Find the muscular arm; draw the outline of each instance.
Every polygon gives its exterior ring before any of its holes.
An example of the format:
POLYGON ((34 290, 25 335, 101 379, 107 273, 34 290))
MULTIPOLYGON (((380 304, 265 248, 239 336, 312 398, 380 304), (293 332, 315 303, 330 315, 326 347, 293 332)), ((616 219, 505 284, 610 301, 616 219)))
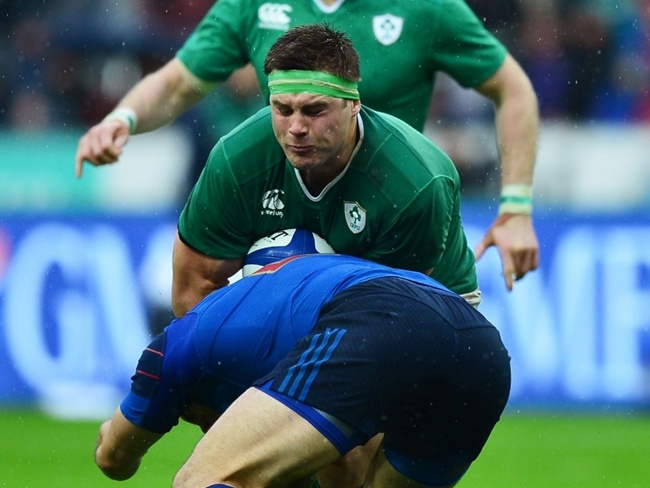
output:
POLYGON ((539 118, 537 98, 529 79, 517 62, 508 54, 503 64, 493 76, 483 83, 475 88, 479 92, 493 101, 496 109, 496 118, 497 142, 501 160, 502 172, 501 179, 502 185, 513 184, 532 184, 533 174, 537 148, 539 118))
POLYGON ((132 89, 119 103, 118 107, 124 106, 134 108, 138 118, 138 124, 134 134, 152 131, 176 119, 179 115, 202 99, 214 85, 205 84, 192 75, 178 58, 174 58, 157 71, 147 76, 132 89))
MULTIPOLYGON (((174 58, 157 71, 148 75, 133 87, 118 104, 116 108, 131 108, 137 117, 137 124, 133 133, 137 134, 151 131, 161 127, 176 119, 179 115, 202 99, 214 85, 208 85, 195 78, 178 59, 174 58)), ((117 161, 129 137, 129 127, 125 121, 120 119, 109 119, 101 122, 91 128, 80 138, 75 160, 77 177, 81 177, 84 161, 97 165, 113 163, 117 161)))
MULTIPOLYGON (((500 69, 490 78, 475 89, 493 101, 496 109, 495 121, 496 125, 498 147, 501 160, 501 186, 516 184, 532 185, 537 148, 539 117, 537 98, 529 79, 516 61, 509 54, 500 69)), ((497 217, 475 250, 478 260, 489 246, 496 246, 500 253, 505 283, 508 290, 512 289, 514 280, 520 279, 528 272, 537 268, 539 264, 539 246, 530 215, 505 213, 497 217)))
POLYGON ((125 480, 131 478, 139 468, 142 459, 151 445, 158 441, 164 435, 144 429, 133 424, 126 419, 118 407, 112 419, 105 422, 100 427, 95 456, 95 462, 106 476, 114 480, 125 480))
POLYGON ((174 245, 173 256, 172 308, 175 315, 179 318, 211 292, 228 284, 228 279, 241 269, 244 259, 225 260, 212 258, 196 251, 183 243, 177 233, 174 245))

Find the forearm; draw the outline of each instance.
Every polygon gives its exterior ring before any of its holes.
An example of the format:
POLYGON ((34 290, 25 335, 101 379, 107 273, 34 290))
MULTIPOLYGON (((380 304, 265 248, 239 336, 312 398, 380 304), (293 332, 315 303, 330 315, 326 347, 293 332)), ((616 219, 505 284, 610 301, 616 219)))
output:
POLYGON ((213 291, 229 284, 229 279, 242 268, 243 259, 227 260, 215 259, 200 253, 191 248, 183 242, 177 234, 174 244, 172 259, 173 278, 172 283, 172 309, 175 317, 181 317, 202 299, 213 291))
POLYGON ((204 298, 212 292, 228 284, 227 279, 219 285, 210 280, 200 279, 185 279, 185 273, 174 271, 174 276, 172 286, 172 300, 171 298, 172 311, 175 317, 179 318, 184 315, 204 298))
POLYGON ((497 136, 497 141, 501 162, 501 185, 520 184, 532 185, 534 168, 536 158, 539 124, 539 118, 537 98, 531 87, 530 89, 524 89, 516 96, 510 96, 505 99, 497 106, 495 120, 497 136))
POLYGON ((501 162, 501 181, 502 185, 497 217, 475 249, 476 258, 480 259, 487 248, 497 246, 501 257, 503 273, 507 289, 512 290, 514 280, 520 279, 528 272, 537 268, 539 264, 539 246, 532 222, 532 184, 536 156, 539 125, 539 112, 537 98, 530 81, 521 68, 512 57, 508 55, 502 66, 492 78, 476 89, 494 102, 496 109, 496 121, 497 139, 501 162))
POLYGON ((106 476, 114 480, 125 480, 131 478, 137 471, 143 458, 149 447, 159 440, 163 434, 150 431, 134 425, 126 419, 118 407, 112 419, 103 423, 100 428, 95 453, 95 460, 97 465, 106 476))
POLYGON ((116 108, 128 108, 134 111, 137 122, 132 133, 137 134, 155 130, 175 120, 179 115, 202 99, 206 94, 189 82, 185 69, 177 59, 173 59, 157 71, 146 76, 129 91, 118 104, 116 108))
POLYGON ((538 101, 531 82, 523 70, 511 55, 507 55, 502 65, 494 75, 476 88, 478 92, 489 98, 495 105, 495 120, 498 148, 501 161, 501 180, 502 186, 514 184, 532 184, 536 156, 539 125, 539 114, 538 101))
POLYGON ((127 454, 128 449, 123 449, 118 443, 114 442, 114 435, 111 431, 111 425, 112 421, 105 421, 100 428, 95 454, 95 462, 105 476, 113 480, 121 481, 131 478, 137 471, 140 465, 143 456, 132 452, 127 454))

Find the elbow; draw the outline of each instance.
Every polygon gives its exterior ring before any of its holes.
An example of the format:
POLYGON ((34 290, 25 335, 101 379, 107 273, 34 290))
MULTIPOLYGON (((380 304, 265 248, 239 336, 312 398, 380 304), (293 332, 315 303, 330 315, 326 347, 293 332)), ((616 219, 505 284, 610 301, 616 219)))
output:
POLYGON ((140 462, 139 460, 132 460, 121 457, 114 451, 106 455, 100 447, 97 451, 95 457, 95 462, 104 475, 110 479, 116 481, 123 481, 131 478, 138 469, 140 462))

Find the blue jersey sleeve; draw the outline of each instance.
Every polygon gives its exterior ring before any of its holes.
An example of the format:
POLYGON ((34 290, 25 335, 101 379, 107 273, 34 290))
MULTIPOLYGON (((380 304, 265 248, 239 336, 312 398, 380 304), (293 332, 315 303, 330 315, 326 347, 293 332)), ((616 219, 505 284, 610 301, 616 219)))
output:
POLYGON ((129 422, 153 432, 162 433, 169 432, 178 422, 184 409, 192 399, 191 394, 192 378, 198 377, 199 363, 194 350, 192 339, 195 327, 196 315, 191 313, 176 321, 161 334, 154 339, 142 353, 133 376, 130 390, 120 405, 121 412, 129 422))

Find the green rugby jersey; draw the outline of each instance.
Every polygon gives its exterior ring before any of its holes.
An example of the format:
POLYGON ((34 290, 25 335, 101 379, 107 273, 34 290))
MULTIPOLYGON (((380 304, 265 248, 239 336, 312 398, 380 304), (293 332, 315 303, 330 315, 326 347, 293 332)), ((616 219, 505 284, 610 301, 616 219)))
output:
POLYGON ((486 80, 496 72, 505 59, 506 51, 503 45, 489 33, 463 0, 345 0, 328 8, 317 0, 288 0, 273 2, 262 0, 218 0, 176 55, 200 79, 210 82, 224 82, 234 70, 251 62, 256 71, 264 99, 268 103, 267 77, 263 72, 264 58, 273 44, 290 27, 325 22, 349 35, 360 56, 362 81, 359 85, 362 103, 368 107, 395 115, 422 132, 426 120, 436 72, 444 71, 464 87, 474 87, 486 80))
POLYGON ((316 198, 304 188, 298 173, 287 160, 273 133, 270 111, 267 107, 248 119, 217 143, 180 216, 179 231, 182 240, 191 247, 213 258, 232 259, 244 257, 253 243, 259 238, 287 228, 302 228, 318 233, 339 253, 354 255, 394 267, 419 271, 433 268, 433 277, 457 293, 468 293, 478 288, 473 251, 468 246, 460 215, 460 184, 457 172, 451 160, 428 139, 395 117, 363 108, 360 115, 363 133, 358 151, 346 169, 316 198))

